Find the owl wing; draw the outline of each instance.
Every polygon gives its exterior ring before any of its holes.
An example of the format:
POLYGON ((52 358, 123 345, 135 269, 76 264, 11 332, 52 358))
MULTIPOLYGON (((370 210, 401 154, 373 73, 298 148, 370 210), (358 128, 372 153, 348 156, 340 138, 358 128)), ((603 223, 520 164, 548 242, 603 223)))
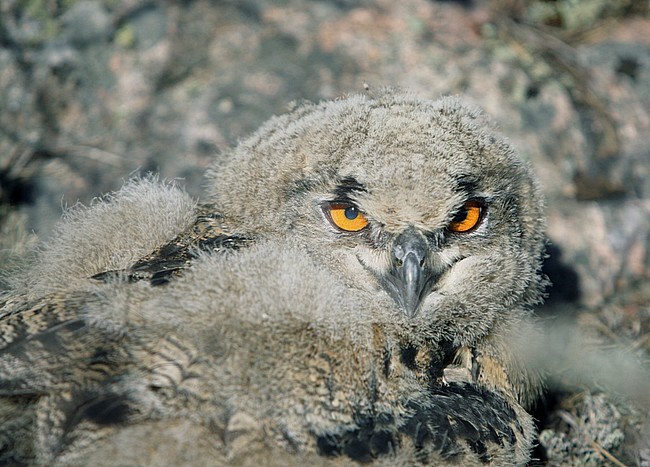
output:
POLYGON ((221 223, 221 216, 213 211, 211 206, 204 205, 200 207, 196 220, 190 228, 179 234, 175 238, 139 260, 127 269, 106 271, 95 274, 91 278, 104 282, 120 279, 132 282, 147 280, 154 286, 164 285, 174 278, 182 274, 202 252, 215 252, 231 250, 236 250, 247 245, 253 240, 248 237, 229 233, 221 223))
POLYGON ((78 291, 46 296, 33 303, 4 303, 0 320, 0 464, 49 464, 63 452, 78 451, 122 427, 161 418, 168 408, 192 398, 188 391, 183 398, 175 399, 176 389, 182 390, 183 378, 194 371, 191 367, 196 362, 191 349, 175 341, 172 336, 161 336, 149 331, 143 333, 137 323, 124 324, 99 318, 102 307, 110 306, 110 300, 98 293, 78 291))
POLYGON ((472 384, 462 383, 452 383, 435 387, 405 402, 403 415, 397 418, 388 413, 379 412, 366 415, 357 415, 354 427, 334 433, 324 433, 317 438, 317 445, 320 455, 332 458, 345 457, 364 463, 379 459, 386 455, 392 455, 402 461, 428 464, 455 463, 462 464, 503 463, 512 464, 521 462, 518 451, 530 435, 531 427, 527 426, 527 420, 522 420, 520 408, 500 394, 472 384))

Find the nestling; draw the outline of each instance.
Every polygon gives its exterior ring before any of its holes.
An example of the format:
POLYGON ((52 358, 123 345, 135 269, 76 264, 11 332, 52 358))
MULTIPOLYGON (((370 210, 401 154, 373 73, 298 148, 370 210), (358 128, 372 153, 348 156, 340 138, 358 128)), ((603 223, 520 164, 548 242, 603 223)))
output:
POLYGON ((376 95, 354 95, 340 100, 298 104, 288 114, 274 118, 214 163, 206 178, 207 198, 198 204, 178 188, 149 179, 131 182, 121 191, 88 208, 77 207, 67 214, 55 235, 11 281, 0 312, 0 460, 37 463, 147 464, 200 462, 247 465, 328 462, 519 464, 528 462, 535 433, 527 408, 543 387, 539 374, 520 360, 514 341, 534 329, 530 307, 539 302, 545 283, 539 269, 544 241, 543 201, 534 176, 480 111, 453 97, 430 101, 389 89, 376 95))

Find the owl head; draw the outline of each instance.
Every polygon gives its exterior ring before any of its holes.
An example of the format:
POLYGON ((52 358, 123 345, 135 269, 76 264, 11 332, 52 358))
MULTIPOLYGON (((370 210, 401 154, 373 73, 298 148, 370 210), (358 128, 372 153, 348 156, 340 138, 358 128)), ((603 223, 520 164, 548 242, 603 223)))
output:
POLYGON ((539 187, 526 164, 521 161, 507 141, 494 130, 481 111, 451 96, 434 101, 420 99, 402 91, 387 90, 375 96, 359 95, 319 104, 301 104, 285 115, 273 118, 216 163, 209 172, 209 197, 228 223, 254 237, 282 236, 285 241, 299 244, 323 265, 337 272, 347 285, 369 300, 385 300, 402 327, 425 329, 428 336, 452 339, 457 345, 466 345, 489 333, 496 322, 528 313, 529 306, 539 300, 545 283, 539 271, 544 241, 543 202, 539 187))

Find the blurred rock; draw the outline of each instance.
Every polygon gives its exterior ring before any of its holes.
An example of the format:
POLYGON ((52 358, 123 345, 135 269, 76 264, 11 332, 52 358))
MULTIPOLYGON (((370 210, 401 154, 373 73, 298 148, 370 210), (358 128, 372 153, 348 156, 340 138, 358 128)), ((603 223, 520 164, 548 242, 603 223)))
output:
POLYGON ((112 34, 112 23, 111 18, 101 2, 91 1, 80 1, 72 4, 71 8, 61 16, 61 23, 64 33, 71 42, 81 47, 85 45, 100 42, 109 38, 112 34))

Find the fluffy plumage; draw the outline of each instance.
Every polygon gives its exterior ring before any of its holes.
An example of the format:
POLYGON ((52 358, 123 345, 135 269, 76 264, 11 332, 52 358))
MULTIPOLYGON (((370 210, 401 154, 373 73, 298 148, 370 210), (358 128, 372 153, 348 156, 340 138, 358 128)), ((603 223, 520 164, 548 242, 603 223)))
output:
POLYGON ((355 96, 332 102, 299 105, 288 114, 272 119, 215 164, 209 175, 207 201, 198 206, 178 189, 148 181, 129 184, 122 192, 88 209, 76 208, 29 266, 13 280, 12 289, 4 294, 0 330, 0 458, 12 461, 138 463, 207 461, 244 464, 337 461, 498 463, 526 463, 534 435, 531 416, 523 409, 540 391, 540 377, 520 361, 512 339, 531 327, 529 306, 538 301, 543 284, 539 271, 543 240, 542 201, 531 173, 478 111, 451 97, 432 102, 394 91, 375 97, 355 96), (367 225, 357 231, 342 231, 331 218, 333 206, 352 218, 361 214, 367 225), (477 222, 464 232, 451 228, 466 218, 477 222))

